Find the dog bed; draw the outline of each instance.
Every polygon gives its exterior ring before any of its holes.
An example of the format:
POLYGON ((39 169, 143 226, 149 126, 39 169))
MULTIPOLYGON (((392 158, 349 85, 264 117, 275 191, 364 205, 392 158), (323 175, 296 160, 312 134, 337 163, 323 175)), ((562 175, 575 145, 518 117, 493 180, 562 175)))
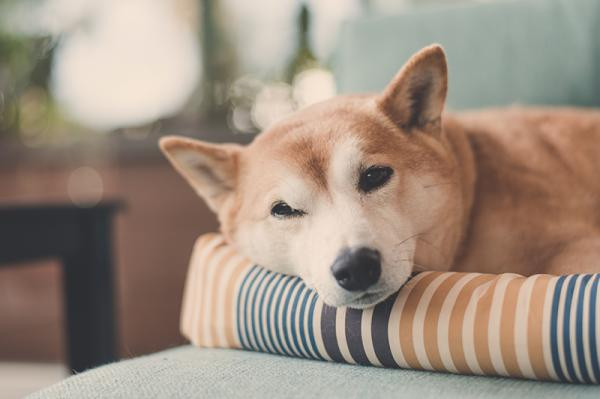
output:
POLYGON ((194 247, 184 293, 181 320, 181 331, 195 346, 237 348, 314 359, 387 367, 435 370, 463 374, 498 375, 543 380, 588 383, 600 383, 600 307, 599 274, 558 276, 540 275, 525 277, 514 274, 499 275, 449 272, 422 272, 411 278, 399 292, 373 308, 362 310, 327 306, 299 278, 275 273, 253 264, 230 248, 219 234, 208 234, 199 238, 194 247))

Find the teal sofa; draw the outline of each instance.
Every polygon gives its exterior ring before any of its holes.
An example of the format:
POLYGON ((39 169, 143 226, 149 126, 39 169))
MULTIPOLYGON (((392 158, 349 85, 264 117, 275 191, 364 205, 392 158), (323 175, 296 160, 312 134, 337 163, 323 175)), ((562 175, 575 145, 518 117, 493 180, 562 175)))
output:
POLYGON ((343 27, 334 65, 339 89, 344 93, 381 91, 413 52, 431 43, 441 43, 446 50, 449 67, 448 107, 455 110, 515 104, 530 104, 592 106, 600 106, 600 2, 596 0, 494 0, 486 3, 470 1, 440 8, 420 8, 394 16, 373 16, 346 23, 343 27))
MULTIPOLYGON (((335 64, 339 87, 344 92, 380 91, 413 51, 433 42, 441 43, 446 48, 450 70, 449 107, 455 109, 502 105, 515 103, 590 106, 600 106, 600 0, 498 0, 497 2, 475 3, 410 11, 397 16, 369 17, 349 22, 343 27, 335 64)), ((512 379, 453 375, 420 371, 383 369, 287 358, 279 356, 231 350, 202 349, 186 346, 97 368, 69 378, 58 384, 34 394, 31 398, 92 398, 287 397, 363 398, 368 397, 447 398, 517 397, 530 398, 600 398, 600 387, 528 381, 512 379)))
POLYGON ((421 371, 388 369, 295 359, 282 356, 233 350, 203 349, 186 346, 98 368, 72 377, 61 383, 30 396, 30 399, 62 398, 66 399, 117 398, 129 399, 138 398, 303 398, 321 397, 326 398, 367 398, 390 397, 427 399, 454 398, 503 398, 507 397, 532 399, 599 398, 600 387, 509 379, 472 376, 461 376, 421 371))

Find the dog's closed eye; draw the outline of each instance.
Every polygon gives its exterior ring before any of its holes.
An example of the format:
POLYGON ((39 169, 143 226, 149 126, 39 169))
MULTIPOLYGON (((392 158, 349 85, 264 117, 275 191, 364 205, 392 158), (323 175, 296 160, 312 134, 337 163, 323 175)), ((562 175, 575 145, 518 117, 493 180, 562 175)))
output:
POLYGON ((385 185, 390 179, 394 172, 392 168, 385 166, 379 166, 375 165, 377 166, 372 166, 361 172, 359 179, 358 186, 359 190, 364 193, 368 193, 373 191, 385 185))
POLYGON ((277 201, 272 205, 271 210, 271 215, 278 218, 285 218, 298 217, 302 216, 306 214, 303 210, 295 209, 283 201, 277 201))

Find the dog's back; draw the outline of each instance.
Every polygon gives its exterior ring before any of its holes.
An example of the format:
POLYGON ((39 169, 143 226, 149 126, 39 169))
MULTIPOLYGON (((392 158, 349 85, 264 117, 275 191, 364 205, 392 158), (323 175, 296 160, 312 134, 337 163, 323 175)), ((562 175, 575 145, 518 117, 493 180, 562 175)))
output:
POLYGON ((568 272, 570 268, 582 271, 577 253, 586 252, 589 245, 600 247, 600 241, 593 238, 600 230, 600 111, 565 108, 526 108, 513 107, 458 114, 447 117, 448 135, 458 129, 467 136, 475 159, 476 179, 471 221, 460 260, 456 267, 460 270, 480 271, 483 264, 492 272, 517 271, 527 274, 542 272, 568 272), (567 246, 573 246, 569 256, 563 255, 567 246), (555 258, 561 252, 561 260, 555 258))

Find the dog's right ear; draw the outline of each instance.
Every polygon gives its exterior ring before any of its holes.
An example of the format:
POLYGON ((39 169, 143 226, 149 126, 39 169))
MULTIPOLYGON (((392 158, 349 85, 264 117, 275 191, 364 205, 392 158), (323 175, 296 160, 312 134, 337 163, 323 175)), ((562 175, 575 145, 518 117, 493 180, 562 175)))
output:
POLYGON ((382 111, 396 124, 408 132, 414 129, 428 131, 439 131, 441 117, 447 93, 447 66, 445 54, 441 46, 437 45, 432 45, 424 48, 411 57, 383 92, 378 99, 378 103, 382 111))
POLYGON ((222 205, 234 191, 237 180, 239 157, 243 147, 235 144, 213 144, 176 136, 166 136, 161 139, 159 144, 162 151, 175 168, 188 182, 193 188, 205 201, 211 210, 217 212, 222 205))

